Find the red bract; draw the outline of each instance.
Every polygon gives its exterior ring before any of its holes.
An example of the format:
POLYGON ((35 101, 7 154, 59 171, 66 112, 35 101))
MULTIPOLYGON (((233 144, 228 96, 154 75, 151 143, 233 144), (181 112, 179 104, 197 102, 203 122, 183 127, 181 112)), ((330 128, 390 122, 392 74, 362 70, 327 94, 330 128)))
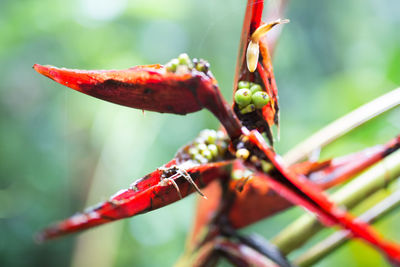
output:
MULTIPOLYGON (((172 73, 167 73, 161 65, 138 66, 126 70, 116 71, 91 71, 73 70, 35 64, 34 69, 43 75, 48 77, 61 84, 88 95, 121 105, 145 110, 178 114, 186 114, 201 110, 203 106, 199 99, 195 95, 198 87, 211 88, 215 80, 205 78, 200 75, 196 76, 190 74, 182 75, 176 75, 172 73)), ((204 89, 198 92, 207 92, 204 89)))
POLYGON ((134 108, 165 113, 181 114, 182 115, 200 110, 203 108, 207 108, 218 118, 225 123, 225 128, 232 136, 238 136, 240 125, 236 118, 230 110, 221 95, 216 82, 212 75, 207 75, 198 71, 193 71, 189 73, 179 74, 167 72, 163 66, 157 64, 144 66, 137 66, 126 70, 100 71, 94 71, 74 70, 36 64, 32 67, 40 73, 48 77, 61 84, 88 95, 118 104, 134 108))
MULTIPOLYGON (((303 175, 322 189, 326 189, 339 184, 345 181, 364 170, 396 150, 400 147, 400 136, 383 145, 378 145, 356 153, 333 159, 320 162, 312 162, 308 161, 296 164, 289 167, 292 172, 298 175, 303 175)), ((278 194, 274 194, 270 184, 265 182, 261 177, 253 175, 250 181, 247 182, 242 192, 235 192, 236 196, 229 214, 230 222, 236 228, 241 228, 265 218, 290 207, 293 204, 278 194)), ((241 181, 233 180, 231 187, 236 188, 241 181)), ((239 169, 245 169, 244 164, 237 164, 233 166, 239 169)), ((200 203, 205 203, 205 200, 200 203)))
MULTIPOLYGON (((129 189, 121 190, 113 196, 106 202, 100 204, 94 207, 87 209, 84 213, 80 213, 43 231, 38 237, 39 241, 44 240, 79 231, 96 226, 120 219, 148 212, 172 203, 186 196, 195 191, 194 186, 181 175, 175 175, 179 170, 179 165, 176 164, 176 160, 172 160, 161 169, 158 169, 132 184, 129 189), (162 177, 165 173, 167 177, 162 177)), ((184 169, 199 187, 204 187, 217 178, 222 179, 228 179, 230 172, 230 161, 225 161, 221 162, 205 164, 200 166, 195 166, 184 169)))
POLYGON ((246 9, 238 55, 234 81, 234 88, 237 88, 238 82, 242 80, 263 84, 264 89, 268 94, 271 100, 262 110, 261 114, 248 118, 248 116, 240 116, 237 111, 237 116, 242 117, 242 123, 244 120, 244 125, 250 129, 256 128, 261 132, 266 131, 270 142, 272 143, 273 137, 272 139, 271 127, 275 124, 279 127, 279 109, 277 88, 275 80, 270 56, 268 50, 268 45, 265 37, 260 39, 260 58, 255 72, 250 72, 247 67, 246 56, 246 50, 252 33, 259 27, 265 23, 261 21, 264 5, 264 1, 249 1, 246 9))
POLYGON ((265 131, 271 144, 273 140, 271 128, 274 124, 278 125, 279 116, 277 89, 265 38, 257 38, 256 62, 251 69, 245 56, 248 44, 254 40, 254 33, 264 24, 261 20, 264 1, 249 0, 246 11, 235 78, 234 89, 238 90, 238 82, 255 83, 263 93, 268 95, 269 102, 255 110, 243 113, 238 101, 231 109, 222 96, 207 63, 197 60, 191 61, 186 55, 172 61, 165 66, 157 65, 139 66, 120 71, 87 71, 64 69, 48 66, 34 65, 35 70, 59 83, 86 94, 114 103, 134 108, 164 113, 185 114, 207 108, 218 118, 225 129, 226 133, 204 132, 192 143, 181 149, 173 160, 136 182, 128 189, 120 191, 108 201, 46 229, 39 236, 40 240, 47 239, 82 230, 116 220, 147 212, 170 204, 195 191, 203 195, 199 188, 205 188, 204 193, 210 199, 201 201, 191 244, 193 248, 199 255, 198 261, 205 265, 213 262, 215 253, 222 254, 233 262, 240 263, 273 266, 273 263, 255 256, 260 253, 282 266, 291 266, 282 255, 265 250, 252 239, 246 239, 236 234, 235 230, 289 207, 291 203, 302 206, 316 214, 325 225, 339 225, 378 248, 394 262, 400 264, 400 246, 383 240, 368 224, 359 222, 328 199, 322 189, 330 187, 347 179, 399 148, 399 138, 373 151, 371 155, 365 151, 349 156, 343 160, 333 160, 322 162, 306 162, 286 168, 279 157, 265 141, 261 134, 265 131), (222 236, 240 240, 235 243, 221 238, 222 236), (238 170, 247 173, 235 180, 238 170), (200 235, 200 229, 208 226, 204 235, 200 235), (248 248, 247 253, 239 252, 248 248), (272 190, 279 194, 270 194, 272 190))
POLYGON ((384 240, 367 224, 356 220, 344 210, 341 209, 328 199, 326 195, 314 184, 305 178, 305 176, 295 174, 288 169, 285 169, 281 161, 281 158, 272 151, 265 142, 261 135, 256 130, 249 133, 245 133, 249 138, 250 142, 257 146, 261 150, 262 150, 276 169, 277 173, 275 173, 276 177, 269 177, 262 173, 256 174, 265 178, 274 190, 290 201, 297 204, 301 205, 307 209, 318 215, 320 220, 327 225, 335 224, 339 224, 351 231, 354 236, 362 238, 383 251, 392 259, 400 265, 400 246, 384 240))

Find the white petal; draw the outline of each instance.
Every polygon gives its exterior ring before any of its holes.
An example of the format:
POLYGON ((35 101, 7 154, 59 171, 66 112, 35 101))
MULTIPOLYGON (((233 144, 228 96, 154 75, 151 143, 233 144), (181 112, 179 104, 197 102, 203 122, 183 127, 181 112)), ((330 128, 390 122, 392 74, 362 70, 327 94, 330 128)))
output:
POLYGON ((247 66, 250 72, 254 72, 256 69, 258 61, 259 55, 259 46, 258 42, 256 43, 250 41, 248 46, 246 56, 247 66))

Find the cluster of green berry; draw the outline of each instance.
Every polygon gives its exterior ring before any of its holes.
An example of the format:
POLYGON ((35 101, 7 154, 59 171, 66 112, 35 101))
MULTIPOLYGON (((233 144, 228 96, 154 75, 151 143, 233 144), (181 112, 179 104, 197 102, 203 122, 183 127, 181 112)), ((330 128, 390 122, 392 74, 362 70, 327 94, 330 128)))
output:
POLYGON ((202 59, 193 58, 193 60, 191 60, 189 56, 185 53, 181 53, 178 57, 171 60, 165 65, 166 71, 181 74, 187 73, 193 70, 196 70, 200 72, 207 73, 209 69, 210 66, 208 62, 202 59))
POLYGON ((192 160, 196 161, 201 164, 207 163, 212 161, 223 155, 226 151, 228 146, 228 140, 226 135, 221 131, 217 131, 209 129, 206 129, 201 131, 198 137, 194 140, 193 144, 189 146, 187 152, 190 156, 192 160))
POLYGON ((240 81, 238 84, 238 89, 235 94, 234 98, 235 102, 238 106, 241 114, 246 114, 254 111, 257 109, 261 109, 271 100, 266 92, 262 91, 262 87, 258 84, 246 81, 240 81))

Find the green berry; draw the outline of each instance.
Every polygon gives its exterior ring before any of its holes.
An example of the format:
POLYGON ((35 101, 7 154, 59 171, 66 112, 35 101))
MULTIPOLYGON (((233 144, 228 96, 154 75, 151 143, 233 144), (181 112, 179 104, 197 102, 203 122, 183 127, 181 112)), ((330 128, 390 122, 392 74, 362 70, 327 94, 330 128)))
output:
POLYGON ((217 138, 217 134, 215 130, 210 130, 208 133, 208 135, 206 139, 206 142, 209 144, 214 144, 217 138))
POLYGON ((203 144, 205 143, 205 139, 202 137, 200 136, 196 138, 193 143, 196 145, 203 144))
POLYGON ((259 91, 263 91, 262 90, 261 86, 257 84, 253 84, 250 88, 251 93, 253 94, 259 91))
POLYGON ((197 150, 198 149, 201 154, 203 152, 201 151, 207 150, 207 145, 203 143, 202 144, 198 144, 197 146, 197 150))
POLYGON ((197 148, 196 147, 192 147, 190 148, 189 148, 188 152, 192 159, 196 158, 195 157, 199 152, 197 148))
POLYGON ((206 72, 207 70, 207 69, 206 65, 202 62, 197 62, 199 63, 195 64, 194 65, 196 69, 197 70, 201 72, 206 72))
POLYGON ((204 164, 208 162, 208 160, 206 158, 199 154, 198 153, 195 157, 195 160, 201 164, 204 164))
POLYGON ((248 158, 250 154, 249 150, 248 150, 244 148, 240 148, 242 149, 238 149, 236 152, 236 157, 241 159, 246 160, 248 158))
POLYGON ((207 160, 211 160, 212 158, 212 153, 207 149, 202 151, 201 150, 201 155, 207 159, 207 160))
POLYGON ((205 66, 202 64, 200 63, 195 66, 196 70, 200 71, 201 72, 205 72, 205 66))
POLYGON ((269 101, 270 100, 268 94, 265 92, 260 91, 255 93, 252 96, 252 101, 257 109, 260 109, 266 105, 269 101))
POLYGON ((168 72, 175 72, 179 63, 178 59, 174 58, 176 59, 173 59, 166 64, 166 68, 168 72))
POLYGON ((210 65, 208 62, 203 59, 201 59, 193 58, 192 61, 194 68, 199 71, 205 73, 207 73, 209 69, 210 65))
POLYGON ((249 87, 249 82, 245 81, 239 81, 238 86, 239 89, 244 89, 242 88, 248 89, 249 87))
POLYGON ((207 129, 200 131, 200 137, 204 139, 208 144, 214 144, 217 138, 217 134, 215 130, 207 129))
POLYGON ((264 160, 261 160, 261 166, 264 173, 267 173, 273 169, 273 165, 270 163, 264 160))
POLYGON ((209 151, 211 152, 212 156, 213 157, 217 157, 218 155, 218 149, 216 145, 214 144, 210 144, 207 146, 209 151))
POLYGON ((166 65, 165 63, 165 69, 169 72, 173 72, 172 68, 173 70, 173 68, 171 63, 169 61, 166 65))
POLYGON ((185 53, 183 53, 178 56, 178 60, 180 65, 185 65, 189 67, 190 68, 194 67, 193 66, 193 64, 191 60, 187 54, 185 53))
POLYGON ((235 101, 239 106, 240 107, 244 107, 251 103, 252 95, 250 90, 248 89, 240 89, 238 90, 237 90, 234 97, 235 101))
POLYGON ((256 108, 254 104, 250 104, 240 110, 240 113, 243 114, 251 113, 251 112, 255 111, 256 108))

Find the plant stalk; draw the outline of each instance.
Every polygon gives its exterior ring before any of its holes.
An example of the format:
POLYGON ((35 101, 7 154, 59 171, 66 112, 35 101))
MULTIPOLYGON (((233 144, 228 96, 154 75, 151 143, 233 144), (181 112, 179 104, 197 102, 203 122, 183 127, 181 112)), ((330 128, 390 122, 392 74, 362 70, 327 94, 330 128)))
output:
POLYGON ((397 88, 373 100, 331 123, 314 134, 293 148, 285 154, 284 159, 285 164, 289 166, 304 159, 314 151, 323 147, 357 127, 364 123, 393 108, 400 105, 400 88, 397 88))
MULTIPOLYGON (((365 172, 359 175, 346 185, 330 196, 330 199, 339 205, 350 209, 375 192, 386 187, 391 182, 400 176, 400 151, 396 151, 375 165, 365 172)), ((272 241, 285 255, 304 244, 311 237, 322 229, 323 229, 323 225, 318 221, 316 217, 310 214, 304 214, 280 232, 272 241)))
MULTIPOLYGON (((342 245, 348 241, 352 234, 345 230, 340 230, 331 235, 314 246, 307 251, 295 260, 295 265, 301 267, 311 266, 342 245)), ((365 222, 369 223, 381 218, 388 213, 394 209, 399 207, 400 203, 400 190, 397 190, 360 216, 359 219, 365 222)))

